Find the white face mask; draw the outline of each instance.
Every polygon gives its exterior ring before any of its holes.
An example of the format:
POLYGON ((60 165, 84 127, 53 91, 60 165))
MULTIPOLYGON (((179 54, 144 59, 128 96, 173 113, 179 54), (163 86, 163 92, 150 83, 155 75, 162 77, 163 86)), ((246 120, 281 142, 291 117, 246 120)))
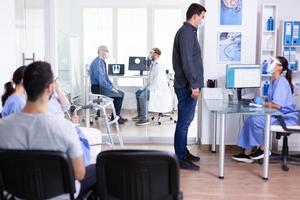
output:
POLYGON ((281 64, 277 59, 273 58, 272 60, 273 60, 271 64, 268 66, 267 73, 270 73, 271 74, 275 72, 276 71, 276 67, 279 63, 280 66, 281 64))
POLYGON ((199 24, 198 23, 198 28, 203 28, 205 24, 204 18, 203 20, 202 18, 199 24))
POLYGON ((108 59, 109 55, 108 51, 107 53, 106 51, 104 54, 104 59, 108 59))

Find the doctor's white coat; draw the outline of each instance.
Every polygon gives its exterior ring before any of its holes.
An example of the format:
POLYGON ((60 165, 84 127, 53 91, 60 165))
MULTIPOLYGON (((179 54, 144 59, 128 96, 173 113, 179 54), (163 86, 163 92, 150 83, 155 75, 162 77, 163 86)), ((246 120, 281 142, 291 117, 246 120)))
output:
POLYGON ((155 61, 154 61, 150 70, 148 84, 148 88, 150 92, 149 104, 148 109, 151 112, 167 113, 172 111, 172 97, 170 89, 168 85, 168 83, 165 69, 161 63, 159 59, 155 61))

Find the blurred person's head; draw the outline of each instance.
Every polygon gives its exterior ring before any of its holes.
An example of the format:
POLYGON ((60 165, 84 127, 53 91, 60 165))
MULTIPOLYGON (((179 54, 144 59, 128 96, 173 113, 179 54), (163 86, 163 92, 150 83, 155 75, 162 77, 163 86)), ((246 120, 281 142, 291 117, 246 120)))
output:
POLYGON ((23 83, 25 90, 27 94, 27 102, 35 102, 39 101, 44 103, 47 102, 48 104, 49 97, 50 99, 52 92, 53 94, 54 87, 53 83, 54 79, 53 73, 51 69, 51 65, 50 64, 46 62, 38 61, 39 62, 34 62, 27 66, 24 72, 23 83))
POLYGON ((20 89, 20 90, 24 91, 23 84, 23 76, 25 68, 25 66, 21 66, 14 71, 12 79, 9 82, 5 83, 4 88, 4 93, 1 98, 2 102, 2 106, 4 106, 5 103, 9 96, 16 92, 16 90, 20 89))

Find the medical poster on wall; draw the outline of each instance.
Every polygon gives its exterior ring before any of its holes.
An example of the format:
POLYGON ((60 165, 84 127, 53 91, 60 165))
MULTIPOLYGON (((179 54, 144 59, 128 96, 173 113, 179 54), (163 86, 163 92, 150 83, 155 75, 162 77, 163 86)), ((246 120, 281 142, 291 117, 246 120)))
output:
POLYGON ((219 33, 218 34, 218 53, 219 63, 240 63, 241 61, 241 45, 242 33, 240 32, 221 32, 219 33))
POLYGON ((242 0, 220 0, 220 25, 242 25, 242 0))

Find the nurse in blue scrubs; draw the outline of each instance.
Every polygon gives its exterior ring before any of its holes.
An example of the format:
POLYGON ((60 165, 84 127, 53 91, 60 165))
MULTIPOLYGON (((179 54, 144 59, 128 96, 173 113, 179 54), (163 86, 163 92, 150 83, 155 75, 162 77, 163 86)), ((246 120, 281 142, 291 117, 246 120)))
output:
POLYGON ((26 101, 25 96, 25 90, 23 86, 23 75, 25 68, 25 66, 21 66, 13 73, 13 77, 12 80, 4 85, 5 91, 1 98, 3 108, 1 113, 2 117, 5 117, 11 114, 21 111, 25 105, 26 101))
MULTIPOLYGON (((268 71, 272 76, 272 81, 267 100, 260 103, 265 105, 263 106, 271 107, 278 110, 283 114, 284 120, 287 125, 293 125, 297 124, 298 120, 298 113, 289 113, 295 111, 295 103, 293 99, 293 94, 292 73, 288 68, 288 61, 283 57, 277 57, 272 59, 272 62, 269 67, 268 71), (285 76, 283 75, 285 72, 285 76)), ((237 155, 231 156, 234 160, 242 162, 251 163, 255 160, 262 159, 264 155, 264 140, 265 116, 250 116, 245 122, 238 139, 237 145, 243 148, 244 150, 243 152, 237 155), (257 148, 253 153, 252 148, 257 148)), ((271 117, 271 124, 280 124, 275 117, 271 117)), ((257 103, 259 103, 257 99, 257 103)))

